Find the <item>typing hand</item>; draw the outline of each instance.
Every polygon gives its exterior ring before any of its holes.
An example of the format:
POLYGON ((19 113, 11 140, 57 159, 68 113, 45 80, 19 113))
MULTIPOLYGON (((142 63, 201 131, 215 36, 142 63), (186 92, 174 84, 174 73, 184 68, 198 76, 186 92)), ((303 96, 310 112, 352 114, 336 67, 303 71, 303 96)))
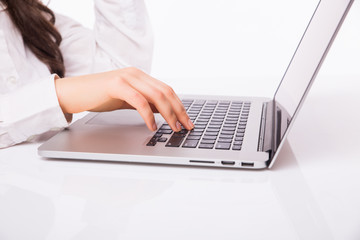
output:
POLYGON ((155 131, 156 127, 154 112, 159 112, 174 131, 181 131, 181 123, 186 129, 191 130, 194 126, 189 118, 181 101, 171 87, 139 70, 131 67, 108 72, 75 77, 63 78, 59 78, 55 80, 55 85, 59 102, 62 109, 65 114, 82 112, 83 111, 111 111, 117 109, 136 109, 142 117, 150 130, 155 131))

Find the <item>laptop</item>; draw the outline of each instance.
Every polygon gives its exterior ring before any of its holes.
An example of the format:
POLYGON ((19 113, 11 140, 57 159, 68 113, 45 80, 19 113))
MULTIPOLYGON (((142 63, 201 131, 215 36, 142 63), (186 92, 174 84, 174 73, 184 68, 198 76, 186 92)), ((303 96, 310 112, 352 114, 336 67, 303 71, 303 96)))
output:
POLYGON ((173 132, 169 126, 159 114, 155 114, 158 130, 154 132, 149 131, 139 114, 134 110, 119 110, 101 113, 90 113, 44 143, 38 149, 38 154, 43 157, 50 158, 108 161, 118 161, 122 162, 185 165, 211 167, 258 169, 270 168, 274 163, 317 74, 354 0, 320 0, 280 83, 272 99, 259 97, 223 96, 203 96, 187 95, 181 96, 183 103, 195 125, 194 129, 190 131, 183 129, 179 132, 173 132))

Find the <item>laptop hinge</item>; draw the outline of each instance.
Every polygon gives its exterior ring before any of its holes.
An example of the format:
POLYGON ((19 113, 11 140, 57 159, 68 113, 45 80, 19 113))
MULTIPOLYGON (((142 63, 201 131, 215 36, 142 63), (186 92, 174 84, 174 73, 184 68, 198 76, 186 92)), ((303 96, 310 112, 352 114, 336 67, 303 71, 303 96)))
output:
POLYGON ((273 140, 272 133, 273 135, 273 110, 272 112, 273 106, 272 101, 268 102, 263 103, 262 112, 261 123, 259 136, 258 151, 267 152, 269 152, 269 157, 271 157, 273 144, 272 142, 273 140))

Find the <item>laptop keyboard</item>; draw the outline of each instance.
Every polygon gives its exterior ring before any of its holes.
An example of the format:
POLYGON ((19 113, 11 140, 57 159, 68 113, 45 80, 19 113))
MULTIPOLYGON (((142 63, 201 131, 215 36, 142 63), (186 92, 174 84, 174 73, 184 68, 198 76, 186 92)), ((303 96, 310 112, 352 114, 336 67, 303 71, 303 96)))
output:
POLYGON ((226 150, 232 150, 239 151, 241 150, 247 122, 251 105, 251 102, 233 101, 194 100, 188 99, 184 99, 182 102, 191 120, 193 121, 195 126, 193 130, 189 131, 183 128, 178 132, 173 132, 167 123, 163 124, 147 144, 147 146, 154 146, 159 142, 166 142, 165 147, 211 149, 226 150))

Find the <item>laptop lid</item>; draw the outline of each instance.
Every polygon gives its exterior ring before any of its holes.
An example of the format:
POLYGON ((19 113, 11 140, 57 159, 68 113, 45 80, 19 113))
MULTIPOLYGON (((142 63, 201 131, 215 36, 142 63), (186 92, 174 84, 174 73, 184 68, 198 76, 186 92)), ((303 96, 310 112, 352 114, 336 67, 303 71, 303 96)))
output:
POLYGON ((321 0, 318 4, 312 17, 289 64, 280 84, 274 95, 272 105, 273 116, 272 123, 272 150, 270 167, 272 166, 278 154, 290 129, 318 72, 353 2, 353 0, 321 0))

